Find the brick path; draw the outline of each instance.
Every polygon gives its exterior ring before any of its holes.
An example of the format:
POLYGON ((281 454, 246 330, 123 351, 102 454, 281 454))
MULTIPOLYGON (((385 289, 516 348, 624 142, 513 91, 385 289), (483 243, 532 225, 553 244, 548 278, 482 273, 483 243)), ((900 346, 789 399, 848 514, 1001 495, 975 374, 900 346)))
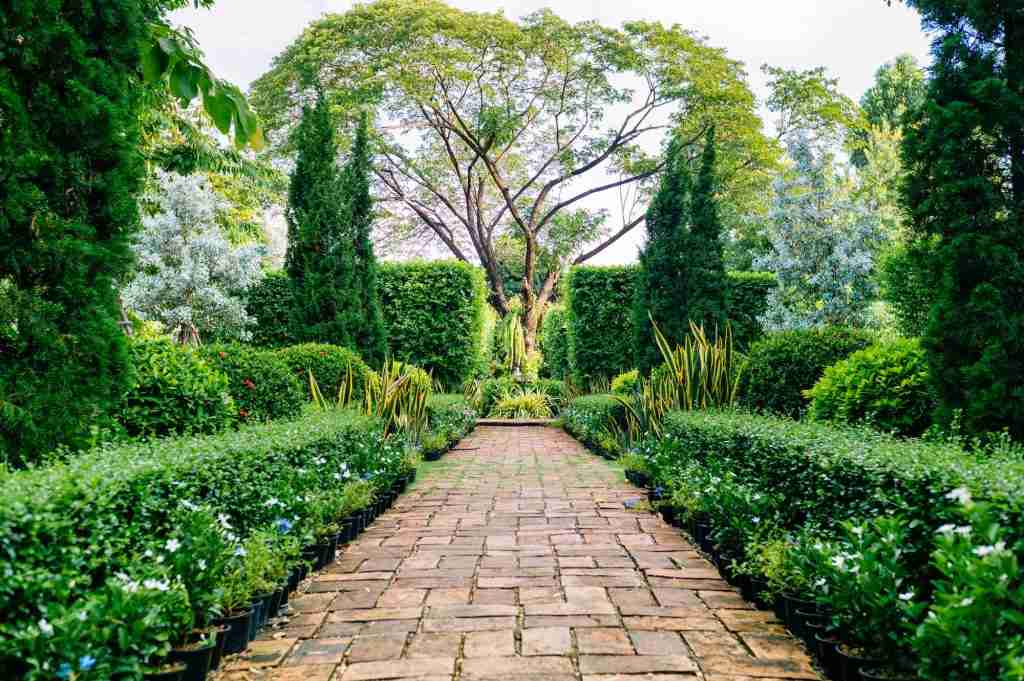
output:
POLYGON ((413 678, 434 681, 487 681, 539 679, 554 681, 768 681, 786 679, 819 679, 803 650, 768 613, 751 609, 679 532, 649 513, 627 508, 643 494, 622 480, 621 474, 559 430, 538 427, 518 428, 479 428, 427 474, 321 575, 316 577, 305 595, 292 597, 293 616, 284 628, 264 633, 246 656, 230 663, 220 681, 360 681, 413 678))

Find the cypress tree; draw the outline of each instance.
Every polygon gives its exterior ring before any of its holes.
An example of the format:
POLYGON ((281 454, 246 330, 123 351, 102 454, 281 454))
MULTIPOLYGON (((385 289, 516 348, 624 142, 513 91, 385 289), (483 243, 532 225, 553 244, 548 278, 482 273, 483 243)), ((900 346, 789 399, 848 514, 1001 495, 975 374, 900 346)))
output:
POLYGON ((728 281, 725 268, 721 238, 721 226, 715 194, 717 188, 715 128, 711 128, 708 133, 702 156, 699 174, 693 191, 689 238, 686 242, 689 251, 683 255, 687 262, 682 274, 683 286, 687 301, 686 316, 696 324, 703 325, 709 338, 724 330, 727 318, 728 281))
POLYGON ((940 403, 937 419, 948 424, 959 412, 968 431, 979 432, 1007 428, 1014 437, 1024 437, 1024 25, 1023 2, 981 3, 916 0, 910 3, 922 13, 923 21, 939 34, 933 46, 932 76, 926 101, 906 128, 903 152, 908 172, 904 196, 917 237, 938 240, 934 256, 940 276, 924 339, 940 403))
POLYGON ((690 208, 692 181, 686 159, 678 139, 674 137, 670 142, 666 155, 666 162, 657 193, 652 200, 645 217, 645 226, 648 238, 639 258, 640 263, 633 310, 634 320, 634 349, 637 366, 645 375, 662 361, 654 337, 651 316, 656 321, 660 330, 671 343, 680 342, 689 333, 686 291, 684 284, 688 238, 687 219, 690 208))
POLYGON ((713 128, 708 134, 696 183, 691 180, 688 162, 676 138, 671 141, 667 154, 665 170, 659 188, 646 215, 647 243, 641 255, 634 307, 635 350, 637 367, 646 374, 663 359, 654 340, 651 316, 670 343, 680 343, 690 332, 689 321, 702 324, 710 337, 723 328, 727 318, 726 310, 728 287, 720 235, 721 229, 715 197, 715 136, 713 128))
POLYGON ((340 173, 336 164, 337 146, 325 96, 322 89, 318 89, 316 105, 304 107, 301 121, 296 131, 297 161, 290 180, 287 220, 289 241, 284 265, 293 285, 294 297, 291 318, 293 337, 300 342, 323 342, 355 348, 355 332, 360 306, 355 285, 355 255, 352 234, 348 226, 340 173))
POLYGON ((384 360, 387 353, 387 344, 377 280, 377 264, 371 239, 373 216, 373 208, 369 177, 371 162, 368 140, 368 129, 367 116, 363 114, 357 127, 351 157, 343 172, 343 200, 347 209, 348 224, 354 239, 355 265, 354 286, 360 307, 354 335, 356 346, 364 360, 372 366, 379 366, 384 360))
POLYGON ((94 0, 90 2, 7 2, 0 14, 0 221, 0 461, 16 465, 35 460, 58 445, 85 446, 91 441, 90 429, 111 424, 109 416, 129 385, 131 374, 115 286, 131 267, 130 238, 138 223, 137 195, 144 170, 139 152, 140 50, 153 9, 135 0, 94 0))

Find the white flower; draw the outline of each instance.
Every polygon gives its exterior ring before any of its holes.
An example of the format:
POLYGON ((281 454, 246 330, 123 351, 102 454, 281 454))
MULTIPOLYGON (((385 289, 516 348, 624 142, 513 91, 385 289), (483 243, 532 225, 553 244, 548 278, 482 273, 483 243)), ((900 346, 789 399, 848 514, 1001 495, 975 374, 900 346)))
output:
POLYGON ((83 622, 86 621, 87 617, 87 612, 83 611, 81 611, 77 616, 78 620, 83 622))
POLYGON ((38 621, 38 626, 41 633, 45 636, 52 636, 54 633, 54 629, 52 625, 44 618, 38 621))
POLYGON ((166 543, 165 548, 169 553, 174 553, 180 546, 180 542, 176 539, 171 539, 166 543))
POLYGON ((205 559, 200 559, 197 563, 198 567, 200 571, 205 570, 207 566, 207 561, 206 563, 205 559))
POLYGON ((970 536, 972 532, 972 528, 969 526, 957 526, 954 531, 958 535, 966 537, 970 536))
POLYGON ((961 608, 962 607, 966 607, 972 605, 974 601, 974 599, 970 597, 968 597, 963 599, 960 603, 961 608))
POLYGON ((246 551, 243 547, 239 546, 235 550, 233 555, 237 557, 243 557, 247 555, 246 551))
POLYGON ((952 524, 944 524, 938 528, 936 532, 942 534, 952 534, 956 526, 952 524))
POLYGON ((180 505, 188 510, 194 511, 198 509, 197 505, 187 500, 181 500, 180 505))
POLYGON ((169 583, 165 581, 153 579, 148 579, 143 582, 143 585, 146 589, 164 592, 168 591, 170 587, 169 583))
POLYGON ((963 505, 970 505, 972 501, 971 495, 968 489, 964 487, 960 487, 953 490, 946 494, 945 498, 956 501, 963 505))
POLYGON ((909 601, 914 598, 914 594, 912 591, 908 591, 899 595, 899 599, 902 601, 909 601))
POLYGON ((851 532, 858 537, 862 537, 864 532, 864 531, 863 527, 859 526, 858 526, 851 528, 851 532))
POLYGON ((982 546, 974 549, 974 554, 980 557, 984 557, 994 552, 996 547, 992 546, 982 546))
POLYGON ((229 515, 222 513, 218 515, 217 519, 222 528, 226 529, 230 529, 231 527, 229 520, 229 515))

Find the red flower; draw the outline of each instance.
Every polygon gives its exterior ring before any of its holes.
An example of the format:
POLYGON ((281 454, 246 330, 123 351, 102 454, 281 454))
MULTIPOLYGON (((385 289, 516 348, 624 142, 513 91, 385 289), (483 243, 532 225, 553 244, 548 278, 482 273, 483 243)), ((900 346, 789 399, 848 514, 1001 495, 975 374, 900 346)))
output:
POLYGON ((219 351, 218 354, 221 359, 226 358, 226 353, 223 351, 219 351))
POLYGON ((246 418, 249 414, 247 410, 243 409, 239 409, 239 417, 244 418, 246 418))
POLYGON ((256 387, 254 383, 249 379, 248 378, 243 381, 244 386, 251 390, 255 388, 256 387))

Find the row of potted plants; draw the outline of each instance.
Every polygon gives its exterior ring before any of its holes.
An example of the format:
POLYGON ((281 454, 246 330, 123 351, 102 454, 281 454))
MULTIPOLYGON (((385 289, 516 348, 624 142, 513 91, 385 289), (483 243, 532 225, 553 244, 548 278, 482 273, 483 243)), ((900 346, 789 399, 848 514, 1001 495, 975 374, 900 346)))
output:
MULTIPOLYGON (((416 477, 416 469, 411 467, 383 490, 363 481, 347 484, 340 491, 332 490, 338 503, 318 505, 321 515, 314 524, 315 541, 304 545, 293 533, 294 525, 284 518, 267 531, 258 531, 232 549, 228 541, 222 547, 231 551, 231 558, 226 560, 227 578, 219 590, 220 598, 208 627, 196 629, 182 645, 171 648, 163 660, 147 668, 143 677, 148 681, 204 681, 209 671, 217 670, 225 655, 242 653, 270 620, 276 617, 308 574, 322 569, 334 562, 338 547, 354 540, 380 515, 385 512, 416 477)), ((186 545, 176 547, 193 562, 198 558, 186 545)), ((230 531, 222 525, 220 535, 230 541, 230 531)), ((203 534, 193 525, 191 537, 203 534)), ((202 518, 202 509, 195 509, 194 518, 202 518)))

